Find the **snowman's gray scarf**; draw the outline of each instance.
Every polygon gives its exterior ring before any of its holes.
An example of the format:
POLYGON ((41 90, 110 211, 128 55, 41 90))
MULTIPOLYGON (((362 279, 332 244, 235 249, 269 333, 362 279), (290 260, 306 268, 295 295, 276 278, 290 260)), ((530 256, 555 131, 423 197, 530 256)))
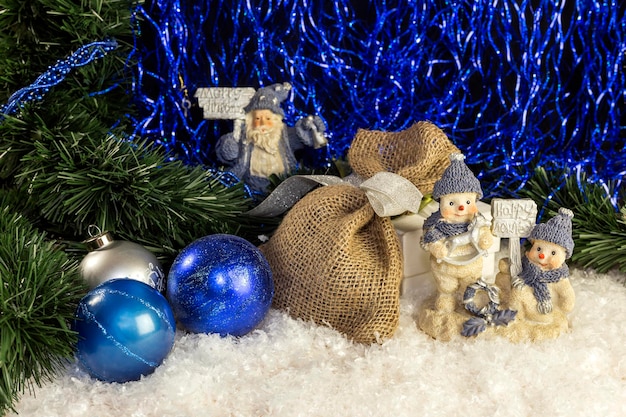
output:
POLYGON ((460 223, 456 224, 443 221, 440 211, 438 211, 429 216, 424 223, 423 228, 425 232, 423 236, 423 243, 426 244, 438 241, 442 239, 461 234, 467 232, 468 230, 469 223, 460 223))
POLYGON ((568 276, 569 276, 569 268, 565 263, 559 268, 547 271, 543 271, 535 264, 529 261, 527 257, 522 258, 522 271, 519 275, 523 280, 525 284, 532 288, 537 302, 540 303, 550 300, 550 294, 547 285, 549 283, 555 283, 568 276))

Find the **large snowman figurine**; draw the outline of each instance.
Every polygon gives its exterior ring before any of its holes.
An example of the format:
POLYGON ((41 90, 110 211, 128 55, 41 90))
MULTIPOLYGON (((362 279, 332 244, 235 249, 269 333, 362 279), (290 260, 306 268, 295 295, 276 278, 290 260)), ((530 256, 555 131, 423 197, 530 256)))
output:
POLYGON ((431 215, 424 223, 424 234, 421 242, 424 249, 430 252, 430 266, 437 288, 434 310, 441 313, 452 313, 458 305, 467 286, 479 280, 482 274, 483 256, 494 241, 490 229, 490 222, 481 215, 476 204, 483 195, 481 186, 478 180, 464 162, 464 156, 459 153, 450 154, 451 164, 444 172, 440 180, 435 183, 432 197, 439 202, 439 210, 431 215))

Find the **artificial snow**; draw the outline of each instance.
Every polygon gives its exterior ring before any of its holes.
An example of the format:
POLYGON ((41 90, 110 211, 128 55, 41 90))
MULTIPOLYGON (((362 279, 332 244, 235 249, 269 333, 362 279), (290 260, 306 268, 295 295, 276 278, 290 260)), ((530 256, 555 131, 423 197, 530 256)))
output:
POLYGON ((380 345, 354 345, 334 330, 290 318, 285 312, 271 310, 256 330, 241 338, 179 332, 174 348, 163 364, 152 374, 139 381, 122 384, 103 383, 92 379, 74 365, 70 365, 56 380, 23 395, 16 407, 20 416, 55 417, 87 416, 91 417, 300 416, 464 416, 551 416, 626 417, 626 290, 624 274, 598 274, 588 271, 572 270, 571 278, 576 294, 576 307, 570 315, 572 330, 558 339, 532 343, 513 344, 504 339, 460 336, 450 342, 435 341, 418 329, 416 319, 419 305, 433 290, 428 283, 402 296, 400 325, 394 337, 380 345))

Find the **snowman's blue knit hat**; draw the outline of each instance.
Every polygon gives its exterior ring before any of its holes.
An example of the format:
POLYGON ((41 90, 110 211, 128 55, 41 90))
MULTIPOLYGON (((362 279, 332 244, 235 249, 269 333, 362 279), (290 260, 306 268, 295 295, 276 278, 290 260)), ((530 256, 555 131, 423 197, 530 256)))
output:
POLYGON ((549 220, 545 223, 536 225, 531 232, 529 236, 529 240, 541 240, 559 245, 565 249, 566 253, 566 258, 570 258, 572 255, 574 247, 574 242, 572 236, 572 224, 573 212, 569 209, 563 207, 559 209, 558 215, 549 220))
POLYGON ((481 199, 483 196, 482 188, 478 180, 464 162, 465 157, 460 153, 454 153, 450 155, 450 166, 444 172, 441 178, 435 183, 433 191, 433 198, 438 201, 442 195, 457 193, 465 193, 472 192, 477 194, 477 198, 481 199))
POLYGON ((256 110, 269 110, 283 117, 285 116, 284 112, 280 105, 288 96, 292 86, 288 83, 278 83, 265 87, 263 87, 257 90, 247 106, 244 109, 245 113, 256 110))

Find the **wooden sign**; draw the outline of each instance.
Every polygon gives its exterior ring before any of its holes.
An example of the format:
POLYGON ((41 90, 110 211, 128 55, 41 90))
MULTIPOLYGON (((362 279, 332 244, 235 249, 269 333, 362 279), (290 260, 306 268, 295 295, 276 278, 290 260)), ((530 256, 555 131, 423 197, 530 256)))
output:
POLYGON ((250 87, 239 88, 229 87, 210 87, 208 88, 198 88, 194 96, 198 101, 199 106, 203 109, 203 118, 211 120, 220 119, 232 120, 245 119, 245 114, 243 108, 248 104, 255 93, 255 89, 250 87))
POLYGON ((509 238, 509 249, 510 269, 511 279, 515 278, 521 271, 521 255, 520 238, 528 237, 535 225, 537 213, 537 207, 535 202, 530 199, 493 199, 491 203, 492 219, 492 234, 498 237, 509 238))
POLYGON ((494 236, 506 238, 520 238, 527 237, 535 225, 537 213, 537 207, 535 202, 530 199, 492 199, 491 206, 493 220, 492 225, 492 232, 494 236))

